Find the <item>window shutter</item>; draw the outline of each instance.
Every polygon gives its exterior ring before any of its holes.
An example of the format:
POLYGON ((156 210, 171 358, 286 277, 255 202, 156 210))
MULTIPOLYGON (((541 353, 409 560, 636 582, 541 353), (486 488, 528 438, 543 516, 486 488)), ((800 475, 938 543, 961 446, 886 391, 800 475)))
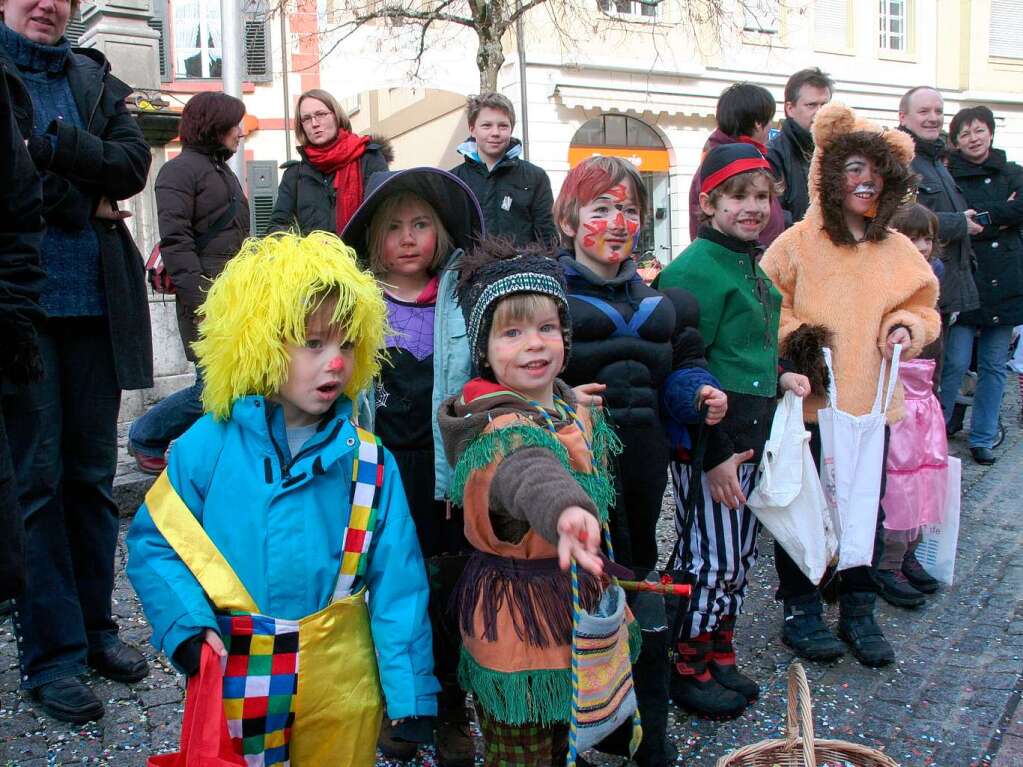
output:
POLYGON ((1023 58, 1023 0, 991 0, 990 36, 989 34, 990 46, 989 55, 996 57, 1023 58))
POLYGON ((848 23, 849 0, 817 0, 814 4, 814 44, 817 49, 845 49, 849 47, 848 23))
POLYGON ((273 161, 249 161, 246 165, 247 181, 251 220, 251 231, 253 236, 261 237, 267 233, 271 216, 276 199, 278 189, 277 164, 273 161))
POLYGON ((161 81, 170 81, 171 77, 169 57, 169 47, 166 40, 168 31, 166 22, 167 14, 167 0, 156 0, 153 4, 153 14, 148 21, 148 26, 159 34, 158 47, 159 71, 161 81))
POLYGON ((246 79, 253 82, 269 82, 272 76, 268 21, 261 17, 259 18, 249 19, 244 22, 244 42, 246 61, 246 79))

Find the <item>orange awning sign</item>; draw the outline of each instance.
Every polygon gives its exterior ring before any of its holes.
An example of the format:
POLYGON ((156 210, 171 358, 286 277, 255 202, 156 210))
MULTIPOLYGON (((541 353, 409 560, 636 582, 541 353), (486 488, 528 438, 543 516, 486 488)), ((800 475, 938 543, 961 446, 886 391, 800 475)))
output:
POLYGON ((668 173, 670 165, 667 149, 646 149, 634 147, 608 147, 570 146, 569 151, 569 164, 572 169, 583 161, 592 157, 607 156, 619 157, 632 163, 641 172, 668 173))

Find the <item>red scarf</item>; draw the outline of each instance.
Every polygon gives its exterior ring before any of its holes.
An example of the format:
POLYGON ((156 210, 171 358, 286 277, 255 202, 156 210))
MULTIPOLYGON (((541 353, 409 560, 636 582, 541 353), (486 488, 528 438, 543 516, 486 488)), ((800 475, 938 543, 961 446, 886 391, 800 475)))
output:
POLYGON ((368 136, 360 136, 340 130, 337 139, 331 144, 325 147, 306 146, 305 151, 306 157, 315 168, 325 175, 334 174, 334 186, 336 193, 336 232, 340 234, 363 200, 363 182, 360 165, 357 161, 362 157, 370 140, 368 136))
POLYGON ((747 136, 741 136, 737 139, 739 143, 745 143, 754 146, 760 153, 766 157, 768 150, 767 146, 747 136))

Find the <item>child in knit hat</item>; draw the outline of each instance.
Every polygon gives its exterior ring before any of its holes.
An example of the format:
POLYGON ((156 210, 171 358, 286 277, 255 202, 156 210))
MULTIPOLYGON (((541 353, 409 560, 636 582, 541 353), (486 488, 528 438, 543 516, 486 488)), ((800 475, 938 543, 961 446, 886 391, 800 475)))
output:
POLYGON ((582 605, 591 610, 599 594, 603 563, 598 555, 602 522, 615 495, 606 464, 614 438, 600 414, 577 402, 574 392, 558 378, 568 355, 571 338, 564 278, 557 262, 542 255, 517 251, 501 241, 488 240, 462 261, 459 293, 473 362, 479 373, 456 397, 444 400, 439 415, 446 453, 454 469, 450 497, 464 507, 465 535, 475 550, 454 594, 463 645, 458 678, 465 689, 474 695, 485 745, 484 765, 547 766, 564 762, 571 709, 572 588, 567 570, 572 558, 579 564, 582 605))
MULTIPOLYGON (((676 496, 679 561, 695 586, 677 638, 679 659, 672 676, 671 695, 676 705, 700 715, 718 718, 736 717, 760 694, 757 683, 737 671, 733 641, 734 625, 743 603, 748 577, 756 561, 759 523, 745 503, 756 482, 756 469, 770 431, 777 398, 783 388, 802 396, 810 392, 807 377, 790 372, 780 373, 777 337, 782 298, 758 264, 759 236, 769 220, 775 183, 768 161, 752 146, 736 142, 711 149, 701 165, 699 202, 703 220, 696 240, 657 277, 655 288, 686 288, 698 297, 700 306, 700 333, 705 340, 707 365, 729 398, 725 418, 710 428, 702 477, 694 477, 688 453, 678 449, 670 467, 676 496), (698 478, 703 490, 696 500, 693 520, 685 520, 685 499, 698 478)), ((670 381, 661 392, 667 415, 672 419, 679 410, 677 387, 670 381)))
POLYGON ((395 461, 376 437, 352 423, 352 398, 375 377, 386 329, 386 308, 372 275, 357 268, 354 252, 333 235, 315 233, 309 236, 277 235, 248 242, 212 286, 204 304, 196 349, 205 382, 202 400, 207 413, 174 444, 167 469, 150 490, 129 531, 127 571, 153 628, 153 642, 188 676, 200 669, 200 653, 216 652, 224 663, 223 708, 234 751, 248 762, 269 765, 372 767, 383 706, 408 740, 430 739, 438 685, 433 673, 426 573, 395 461))

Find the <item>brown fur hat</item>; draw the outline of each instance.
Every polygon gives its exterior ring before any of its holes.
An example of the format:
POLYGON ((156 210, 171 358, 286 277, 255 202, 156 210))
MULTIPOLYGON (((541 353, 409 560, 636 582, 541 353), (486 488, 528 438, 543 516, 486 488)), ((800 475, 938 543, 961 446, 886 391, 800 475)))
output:
POLYGON ((879 197, 875 214, 868 222, 864 240, 881 241, 887 237, 890 221, 912 192, 916 178, 910 167, 914 154, 912 138, 905 132, 883 128, 872 122, 858 118, 851 109, 841 104, 831 103, 820 109, 815 118, 812 130, 815 143, 815 150, 810 172, 811 199, 820 211, 826 233, 835 245, 856 245, 855 240, 846 225, 842 206, 846 195, 844 165, 848 157, 859 153, 871 161, 884 179, 884 187, 879 197))

